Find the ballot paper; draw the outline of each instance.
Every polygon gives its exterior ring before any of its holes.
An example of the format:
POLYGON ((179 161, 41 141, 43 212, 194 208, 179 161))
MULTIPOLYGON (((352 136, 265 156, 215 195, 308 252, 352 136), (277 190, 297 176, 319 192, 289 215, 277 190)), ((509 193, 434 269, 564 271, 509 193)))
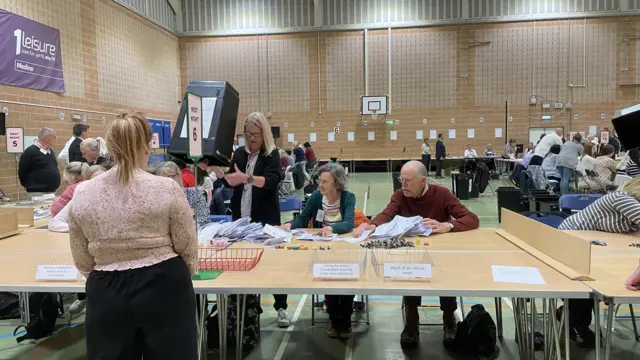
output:
POLYGON ((289 232, 278 227, 273 226, 268 224, 264 226, 263 232, 268 235, 272 236, 272 239, 268 239, 264 241, 264 246, 273 246, 281 244, 287 244, 291 242, 292 234, 289 232))
POLYGON ((324 237, 305 233, 297 238, 298 240, 313 241, 330 241, 337 240, 338 238, 337 234, 332 234, 329 236, 324 237))
POLYGON ((545 282, 538 268, 536 267, 526 267, 502 266, 492 265, 492 270, 494 282, 526 284, 541 285, 545 285, 545 282))
POLYGON ((416 236, 430 236, 432 229, 423 223, 423 218, 419 216, 411 217, 404 217, 396 215, 390 223, 383 224, 376 228, 374 232, 371 236, 373 238, 398 238, 416 236))
POLYGON ((45 217, 50 216, 50 209, 48 208, 46 209, 35 209, 34 212, 34 220, 37 220, 45 217))
POLYGON ((299 236, 305 234, 305 231, 301 229, 294 229, 287 231, 294 236, 299 236))
POLYGON ((358 237, 346 237, 341 239, 343 240, 350 243, 359 243, 363 241, 369 236, 371 232, 370 230, 366 230, 358 237))
POLYGON ((203 226, 198 229, 198 243, 205 243, 209 240, 225 237, 232 241, 243 240, 258 242, 264 242, 265 240, 273 238, 273 236, 264 233, 263 226, 259 223, 251 223, 251 219, 249 217, 245 217, 232 222, 225 222, 211 223, 203 226))

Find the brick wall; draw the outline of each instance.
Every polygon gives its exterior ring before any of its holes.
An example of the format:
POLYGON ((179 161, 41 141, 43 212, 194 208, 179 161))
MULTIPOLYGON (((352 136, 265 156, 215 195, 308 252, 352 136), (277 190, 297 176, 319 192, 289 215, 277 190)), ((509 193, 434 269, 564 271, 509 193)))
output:
MULTIPOLYGON (((85 114, 93 136, 105 136, 106 128, 114 113, 122 109, 141 111, 150 118, 176 120, 180 93, 179 64, 179 47, 178 38, 109 0, 0 0, 1 8, 59 29, 61 33, 61 43, 66 92, 62 95, 34 90, 0 85, 0 107, 8 107, 7 126, 24 126, 26 136, 37 136, 40 127, 56 128, 58 137, 54 150, 57 154, 71 135, 71 113, 85 114), (78 109, 78 111, 64 110, 33 105, 51 106, 78 109), (2 101, 22 102, 29 105, 8 104, 2 101), (64 113, 64 120, 60 120, 60 113, 64 113), (84 111, 92 111, 100 113, 88 113, 84 111)), ((0 155, 0 188, 16 199, 16 174, 14 157, 1 150, 0 155)), ((5 138, 0 136, 0 149, 6 149, 5 138)))
MULTIPOLYGON (((637 68, 640 48, 635 41, 624 42, 625 34, 636 33, 640 23, 640 17, 580 20, 467 25, 391 30, 391 114, 376 121, 359 115, 359 97, 365 94, 364 63, 364 36, 362 31, 313 33, 271 36, 252 36, 217 38, 180 38, 180 65, 182 88, 191 80, 229 80, 240 93, 241 102, 237 133, 242 133, 242 121, 250 111, 270 112, 272 126, 280 126, 282 138, 277 144, 288 147, 287 134, 292 133, 296 140, 308 141, 311 133, 316 133, 315 151, 320 157, 365 158, 419 156, 421 141, 416 139, 416 130, 422 130, 427 137, 431 129, 444 134, 448 152, 460 156, 469 142, 480 152, 488 142, 496 149, 502 149, 508 136, 526 144, 530 128, 562 126, 568 131, 588 131, 591 124, 598 128, 609 125, 615 109, 638 102, 638 91, 635 87, 623 88, 617 84, 639 82, 637 68), (572 103, 572 109, 542 111, 542 101, 572 103), (328 133, 332 131, 340 121, 340 133, 335 136, 335 142, 328 142, 328 133), (505 104, 507 100, 512 121, 505 125, 505 104), (538 95, 538 106, 528 106, 531 94, 538 95), (553 114, 552 121, 540 121, 541 114, 553 114), (472 41, 492 41, 489 45, 473 46, 472 41), (456 139, 447 139, 449 129, 456 129, 456 139), (398 132, 398 141, 390 141, 391 130, 398 132), (367 141, 368 131, 375 131, 375 141, 367 141), (347 132, 355 132, 355 141, 347 141, 347 132), (503 137, 495 138, 495 128, 502 128, 503 137), (386 125, 385 120, 400 120, 398 125, 386 125), (467 129, 474 129, 475 138, 467 138, 467 129), (570 88, 568 84, 583 85, 583 76, 587 86, 570 88), (586 61, 582 55, 586 45, 586 61)), ((388 30, 368 31, 368 79, 369 95, 389 94, 388 54, 388 30)))

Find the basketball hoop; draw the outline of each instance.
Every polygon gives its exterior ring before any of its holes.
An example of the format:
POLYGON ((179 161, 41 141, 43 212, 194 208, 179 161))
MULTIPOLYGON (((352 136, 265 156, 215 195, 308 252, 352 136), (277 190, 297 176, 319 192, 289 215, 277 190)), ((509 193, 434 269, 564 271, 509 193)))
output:
POLYGON ((371 112, 372 120, 377 120, 377 110, 371 110, 371 112))

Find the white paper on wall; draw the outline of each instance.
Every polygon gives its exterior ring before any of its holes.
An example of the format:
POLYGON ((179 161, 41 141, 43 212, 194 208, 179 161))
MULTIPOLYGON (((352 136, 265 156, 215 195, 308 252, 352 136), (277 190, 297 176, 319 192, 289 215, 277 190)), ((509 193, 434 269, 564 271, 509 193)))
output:
POLYGON ((287 138, 289 143, 294 142, 294 134, 290 133, 289 133, 287 138))
POLYGON ((368 134, 368 140, 370 141, 374 141, 375 139, 375 132, 373 131, 369 131, 368 134))
POLYGON ((391 131, 390 134, 390 140, 397 140, 397 131, 391 131))
POLYGON ((333 132, 329 132, 328 135, 328 141, 330 142, 334 142, 335 140, 335 133, 333 132))
POLYGON ((475 133, 474 129, 469 129, 468 128, 467 133, 468 138, 474 138, 475 134, 475 133))
POLYGON ((501 138, 503 136, 502 133, 502 128, 495 128, 495 137, 497 138, 501 138))
POLYGON ((423 140, 424 136, 423 134, 423 130, 416 130, 416 140, 423 140))
POLYGON ((456 130, 454 129, 449 129, 448 134, 448 138, 451 139, 455 139, 456 137, 456 130))
POLYGON ((316 140, 316 133, 310 133, 310 142, 316 142, 317 138, 316 140))
POLYGON ((429 138, 433 140, 437 138, 437 130, 430 130, 430 134, 429 138))
POLYGON ((347 135, 347 140, 350 141, 354 141, 355 136, 354 132, 348 132, 347 135))
POLYGON ((589 135, 591 136, 595 136, 597 131, 597 127, 598 126, 593 125, 589 126, 589 135))

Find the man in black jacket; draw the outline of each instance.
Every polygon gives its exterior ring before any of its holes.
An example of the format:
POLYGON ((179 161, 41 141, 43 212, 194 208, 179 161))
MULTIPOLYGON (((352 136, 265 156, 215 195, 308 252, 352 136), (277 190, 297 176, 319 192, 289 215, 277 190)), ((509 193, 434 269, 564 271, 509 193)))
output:
POLYGON ((31 196, 36 196, 45 193, 51 193, 56 191, 60 185, 61 180, 56 157, 52 148, 56 140, 56 133, 54 129, 48 128, 42 128, 39 133, 38 140, 32 145, 26 148, 20 157, 19 164, 19 179, 21 184, 31 196))
POLYGON ((436 162, 437 166, 436 171, 436 178, 443 178, 442 173, 443 161, 446 156, 446 148, 443 141, 443 134, 439 132, 436 144, 436 162))
POLYGON ((75 124, 73 127, 73 135, 75 138, 69 147, 69 162, 77 161, 78 162, 87 162, 83 157, 80 149, 80 145, 85 138, 86 140, 89 136, 89 132, 88 130, 90 126, 86 124, 75 124))

